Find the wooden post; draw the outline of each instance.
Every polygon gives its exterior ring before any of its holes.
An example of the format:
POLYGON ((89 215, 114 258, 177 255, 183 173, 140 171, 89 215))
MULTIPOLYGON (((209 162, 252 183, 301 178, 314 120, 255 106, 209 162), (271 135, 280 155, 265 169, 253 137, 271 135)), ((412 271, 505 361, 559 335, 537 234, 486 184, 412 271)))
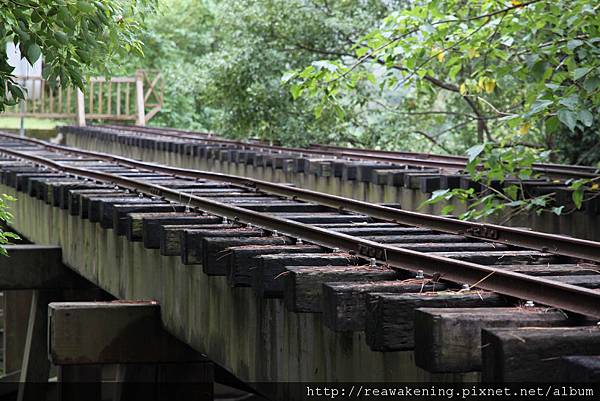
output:
POLYGON ((45 399, 47 387, 42 384, 47 383, 50 370, 50 363, 47 357, 48 353, 47 343, 48 303, 58 298, 59 294, 56 290, 35 290, 32 297, 28 328, 22 366, 17 401, 39 400, 45 399))
POLYGON ((3 309, 4 317, 4 330, 3 347, 4 351, 3 370, 6 375, 21 369, 22 358, 26 337, 28 320, 27 318, 30 308, 31 303, 32 291, 28 290, 22 290, 20 291, 4 291, 4 305, 3 309))
POLYGON ((77 105, 76 109, 77 115, 77 122, 78 126, 85 126, 86 124, 85 109, 84 96, 82 91, 78 87, 77 92, 77 105))
POLYGON ((141 71, 137 71, 136 74, 136 118, 136 125, 141 126, 145 126, 144 94, 143 81, 143 74, 141 71))

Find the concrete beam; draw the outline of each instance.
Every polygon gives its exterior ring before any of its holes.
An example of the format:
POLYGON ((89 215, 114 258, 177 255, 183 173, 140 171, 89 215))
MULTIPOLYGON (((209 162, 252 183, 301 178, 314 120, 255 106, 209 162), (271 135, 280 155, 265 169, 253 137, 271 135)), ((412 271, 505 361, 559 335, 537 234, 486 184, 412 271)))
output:
POLYGON ((6 245, 9 257, 0 258, 0 290, 40 289, 51 289, 84 288, 92 285, 62 263, 62 252, 60 247, 56 246, 24 245, 6 245))
POLYGON ((103 364, 122 363, 157 363, 196 362, 206 360, 203 356, 166 332, 161 323, 160 306, 154 301, 116 301, 112 302, 75 302, 55 303, 49 304, 49 331, 50 357, 55 365, 103 364))

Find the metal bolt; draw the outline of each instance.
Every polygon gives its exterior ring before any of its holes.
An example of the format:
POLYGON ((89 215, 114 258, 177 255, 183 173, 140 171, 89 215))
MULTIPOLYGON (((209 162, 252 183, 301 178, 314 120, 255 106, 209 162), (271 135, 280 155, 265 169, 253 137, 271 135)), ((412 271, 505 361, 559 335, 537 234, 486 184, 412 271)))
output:
POLYGON ((333 248, 332 251, 333 253, 337 253, 340 252, 340 249, 336 247, 337 248, 333 248))
POLYGON ((224 224, 228 224, 228 219, 227 217, 223 217, 222 222, 224 224))
POLYGON ((420 279, 424 279, 424 274, 423 270, 418 270, 416 274, 415 278, 420 279))
POLYGON ((376 262, 377 262, 375 258, 370 258, 370 267, 375 267, 377 266, 376 262))
POLYGON ((533 301, 529 300, 527 301, 526 301, 524 306, 527 307, 534 307, 535 305, 533 301))
POLYGON ((299 245, 303 244, 303 240, 299 238, 296 240, 296 244, 299 245))
POLYGON ((462 289, 465 290, 469 290, 471 289, 470 285, 465 283, 465 284, 462 285, 462 289))
POLYGON ((141 193, 139 193, 138 196, 139 198, 143 198, 143 194, 141 193))
POLYGON ((272 236, 275 237, 277 237, 279 235, 277 230, 273 230, 272 232, 272 236))

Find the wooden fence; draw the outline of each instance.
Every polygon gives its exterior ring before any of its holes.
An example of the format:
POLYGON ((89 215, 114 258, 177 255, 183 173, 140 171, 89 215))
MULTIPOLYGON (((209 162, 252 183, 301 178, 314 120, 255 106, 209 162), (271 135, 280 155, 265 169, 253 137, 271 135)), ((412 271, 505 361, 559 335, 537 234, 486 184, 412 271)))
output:
POLYGON ((76 119, 79 125, 85 125, 86 120, 131 121, 138 125, 144 125, 161 110, 164 99, 164 82, 160 72, 151 72, 139 70, 134 77, 113 77, 109 79, 102 77, 94 77, 89 80, 85 92, 73 87, 50 86, 42 77, 19 77, 18 80, 27 90, 26 100, 20 105, 10 107, 1 115, 12 116, 21 116, 37 118, 66 119, 76 119))

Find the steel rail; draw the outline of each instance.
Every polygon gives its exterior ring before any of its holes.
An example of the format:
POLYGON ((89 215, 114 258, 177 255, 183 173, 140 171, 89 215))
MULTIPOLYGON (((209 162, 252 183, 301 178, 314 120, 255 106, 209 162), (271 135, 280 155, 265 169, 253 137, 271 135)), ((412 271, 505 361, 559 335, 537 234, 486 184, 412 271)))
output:
POLYGON ((271 150, 275 150, 279 152, 285 152, 310 155, 315 155, 339 158, 344 157, 351 160, 371 160, 376 162, 395 163, 403 163, 417 165, 424 167, 439 168, 451 170, 459 170, 465 168, 465 163, 459 162, 428 160, 410 157, 393 157, 384 155, 380 156, 376 155, 360 154, 353 155, 342 152, 315 149, 311 148, 299 148, 270 145, 219 138, 195 137, 187 134, 181 135, 170 133, 160 132, 163 130, 144 127, 137 127, 133 129, 109 125, 111 126, 98 126, 99 128, 104 127, 108 127, 115 130, 138 132, 153 135, 170 137, 180 139, 187 139, 204 142, 220 143, 237 146, 245 148, 271 150))
POLYGON ((98 152, 87 151, 48 143, 37 139, 21 138, 11 134, 0 133, 0 137, 5 137, 34 144, 59 151, 100 158, 108 161, 170 174, 193 178, 200 178, 221 181, 252 188, 268 193, 320 204, 338 209, 362 213, 375 218, 392 222, 431 229, 452 234, 456 234, 487 241, 523 247, 551 253, 600 262, 600 242, 492 224, 465 221, 444 217, 403 210, 310 190, 260 180, 221 173, 210 172, 166 166, 98 152))
MULTIPOLYGON (((428 154, 416 152, 406 152, 375 150, 327 145, 313 144, 306 148, 296 148, 262 144, 211 137, 205 133, 196 133, 174 129, 167 129, 169 133, 163 132, 164 128, 134 127, 126 127, 126 130, 134 132, 143 132, 182 139, 200 140, 207 142, 223 143, 240 146, 263 149, 309 154, 315 154, 327 156, 344 157, 357 160, 369 160, 390 163, 403 163, 450 170, 462 170, 466 167, 467 158, 463 156, 451 155, 428 154)), ((568 178, 584 178, 593 179, 600 176, 600 169, 589 166, 563 165, 551 163, 533 163, 533 170, 553 177, 568 178)), ((106 125, 97 127, 107 127, 118 130, 123 130, 123 126, 106 125)))
MULTIPOLYGON (((408 160, 414 160, 421 164, 429 163, 433 165, 437 164, 443 168, 449 168, 464 169, 466 166, 466 157, 464 161, 456 161, 457 156, 447 157, 440 155, 426 158, 395 155, 393 151, 390 153, 357 148, 345 148, 339 147, 319 146, 318 148, 322 150, 330 149, 333 154, 345 157, 360 157, 391 161, 398 160, 404 162, 408 162, 408 160)), ((533 163, 532 167, 535 172, 543 173, 549 176, 564 178, 587 178, 591 179, 596 178, 600 175, 597 168, 589 167, 551 164, 537 163, 533 163)))
POLYGON ((47 158, 8 148, 1 148, 0 152, 21 159, 59 171, 110 183, 129 190, 146 193, 179 203, 183 197, 190 206, 237 221, 253 224, 269 230, 276 230, 287 235, 328 247, 344 249, 362 255, 372 257, 395 268, 413 271, 422 270, 429 274, 440 274, 443 279, 459 283, 468 283, 482 289, 493 291, 509 296, 532 301, 584 315, 600 318, 600 292, 580 287, 482 265, 414 251, 359 238, 294 221, 276 217, 189 194, 182 190, 178 190, 104 172, 97 172, 62 164, 47 158))

